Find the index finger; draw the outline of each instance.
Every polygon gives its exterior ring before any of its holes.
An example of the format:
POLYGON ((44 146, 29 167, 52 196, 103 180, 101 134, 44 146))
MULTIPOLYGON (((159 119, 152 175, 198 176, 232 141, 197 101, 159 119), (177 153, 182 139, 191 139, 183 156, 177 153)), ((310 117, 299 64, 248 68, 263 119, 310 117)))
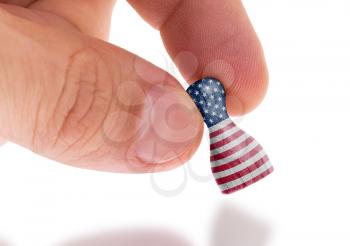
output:
POLYGON ((153 26, 160 30, 163 41, 170 55, 186 80, 191 83, 204 77, 215 77, 223 82, 226 87, 228 112, 232 115, 242 115, 254 109, 262 100, 267 90, 268 74, 262 48, 252 25, 240 0, 223 0, 219 1, 205 0, 155 0, 151 1, 145 0, 127 0, 140 15, 153 26))

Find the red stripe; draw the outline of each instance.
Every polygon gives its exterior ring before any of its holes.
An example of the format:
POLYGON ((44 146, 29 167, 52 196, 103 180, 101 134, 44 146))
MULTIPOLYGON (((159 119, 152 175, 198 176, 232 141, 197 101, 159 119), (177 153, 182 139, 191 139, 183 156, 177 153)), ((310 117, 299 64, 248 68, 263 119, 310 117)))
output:
POLYGON ((220 185, 236 180, 250 173, 264 165, 269 160, 267 156, 266 155, 260 159, 253 164, 247 167, 240 171, 224 177, 216 179, 217 184, 220 185))
POLYGON ((215 173, 227 170, 228 169, 232 168, 238 165, 254 156, 262 150, 262 146, 261 145, 257 145, 256 147, 249 152, 235 160, 223 165, 215 167, 212 167, 212 172, 215 173))
POLYGON ((234 127, 235 127, 235 124, 232 122, 226 126, 215 131, 211 133, 210 134, 210 138, 216 137, 217 136, 234 127))
POLYGON ((255 183, 268 175, 273 172, 273 167, 270 167, 270 168, 259 175, 248 181, 235 187, 222 191, 223 194, 230 194, 237 191, 242 189, 254 183, 255 183))
POLYGON ((232 134, 226 138, 219 141, 215 143, 210 145, 210 150, 213 150, 220 147, 225 145, 229 143, 238 138, 244 134, 244 131, 240 130, 232 134))
POLYGON ((251 137, 249 137, 241 143, 234 147, 230 149, 215 155, 211 156, 210 159, 212 161, 216 161, 222 159, 231 155, 235 153, 241 149, 248 145, 255 140, 251 137))

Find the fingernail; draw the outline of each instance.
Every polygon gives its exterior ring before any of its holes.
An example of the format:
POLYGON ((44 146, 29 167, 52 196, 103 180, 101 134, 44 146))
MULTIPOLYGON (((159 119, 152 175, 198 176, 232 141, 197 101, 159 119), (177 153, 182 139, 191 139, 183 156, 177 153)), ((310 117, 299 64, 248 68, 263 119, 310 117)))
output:
POLYGON ((147 101, 152 105, 145 106, 151 109, 148 116, 143 118, 148 120, 143 124, 149 124, 149 130, 136 142, 135 151, 137 158, 146 163, 161 164, 177 159, 193 146, 202 126, 198 113, 196 112, 193 104, 184 91, 170 87, 164 86, 156 86, 150 90, 148 94, 151 100, 147 101))

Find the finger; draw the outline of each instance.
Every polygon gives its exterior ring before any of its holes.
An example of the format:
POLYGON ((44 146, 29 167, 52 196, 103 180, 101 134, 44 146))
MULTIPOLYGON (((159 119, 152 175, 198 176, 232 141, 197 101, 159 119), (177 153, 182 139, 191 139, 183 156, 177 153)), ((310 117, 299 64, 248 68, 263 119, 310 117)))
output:
POLYGON ((141 15, 147 21, 153 26, 159 29, 165 45, 169 53, 185 78, 190 83, 207 76, 215 77, 224 83, 228 94, 227 103, 230 114, 237 115, 247 113, 256 107, 261 101, 266 93, 268 76, 262 48, 240 0, 224 0, 220 1, 204 0, 156 0, 152 1, 142 0, 127 0, 141 15))
POLYGON ((32 3, 29 8, 49 12, 57 15, 63 17, 70 22, 80 30, 84 33, 92 36, 106 40, 108 39, 110 25, 110 21, 114 4, 115 4, 116 0, 59 0, 61 1, 53 0, 39 0, 32 3))
POLYGON ((3 40, 0 51, 0 135, 35 152, 61 162, 80 167, 117 172, 146 172, 166 170, 184 163, 193 153, 199 144, 202 133, 202 125, 199 113, 194 109, 194 105, 176 80, 167 73, 136 56, 124 50, 97 39, 90 38, 69 27, 67 23, 54 18, 50 15, 38 15, 22 8, 12 7, 10 12, 5 8, 0 8, 0 39, 3 40))
POLYGON ((7 4, 12 4, 21 6, 26 7, 28 6, 32 3, 36 1, 37 0, 0 0, 0 3, 7 4))
POLYGON ((99 38, 104 39, 108 39, 110 21, 112 10, 116 0, 73 0, 75 1, 65 0, 58 1, 50 0, 0 0, 0 3, 11 4, 52 13, 65 18, 68 21, 75 25, 75 27, 82 31, 83 33, 99 38), (92 15, 95 18, 91 18, 92 15))

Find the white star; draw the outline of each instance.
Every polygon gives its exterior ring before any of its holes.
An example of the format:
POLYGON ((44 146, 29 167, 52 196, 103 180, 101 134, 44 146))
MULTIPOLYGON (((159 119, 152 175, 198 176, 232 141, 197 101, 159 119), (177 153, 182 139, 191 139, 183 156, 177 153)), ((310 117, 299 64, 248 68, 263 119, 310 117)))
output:
POLYGON ((195 95, 199 95, 199 92, 197 91, 195 91, 195 95))
POLYGON ((218 101, 222 101, 222 98, 220 97, 219 96, 218 101))
POLYGON ((224 94, 226 92, 223 90, 221 90, 221 93, 224 94))
POLYGON ((190 90, 187 91, 191 94, 192 92, 191 88, 190 90))
POLYGON ((213 82, 212 78, 211 80, 210 78, 209 83, 212 84, 213 82))
POLYGON ((215 116, 216 114, 215 110, 214 112, 213 110, 212 115, 215 116))
POLYGON ((205 93, 203 93, 202 96, 205 97, 208 95, 205 93))
POLYGON ((217 109, 218 107, 219 109, 219 105, 216 104, 214 107, 217 109))
POLYGON ((214 91, 217 92, 219 90, 216 88, 214 88, 214 91))
POLYGON ((214 99, 214 95, 211 95, 210 98, 213 99, 214 99))
POLYGON ((211 106, 211 102, 209 102, 208 101, 207 106, 211 106))
POLYGON ((211 119, 208 120, 212 123, 213 123, 213 120, 211 119))
POLYGON ((211 87, 207 86, 204 88, 208 91, 211 89, 209 88, 211 87))
POLYGON ((220 83, 218 82, 215 83, 218 85, 220 85, 220 83))
POLYGON ((222 111, 226 111, 226 107, 224 106, 220 109, 222 109, 222 111))
POLYGON ((219 118, 223 118, 223 115, 221 114, 220 113, 219 118))
POLYGON ((202 101, 201 99, 200 104, 203 105, 204 103, 203 99, 202 101))
POLYGON ((205 114, 208 114, 210 112, 206 109, 204 110, 205 114))
POLYGON ((202 88, 202 84, 198 84, 198 88, 202 88))

